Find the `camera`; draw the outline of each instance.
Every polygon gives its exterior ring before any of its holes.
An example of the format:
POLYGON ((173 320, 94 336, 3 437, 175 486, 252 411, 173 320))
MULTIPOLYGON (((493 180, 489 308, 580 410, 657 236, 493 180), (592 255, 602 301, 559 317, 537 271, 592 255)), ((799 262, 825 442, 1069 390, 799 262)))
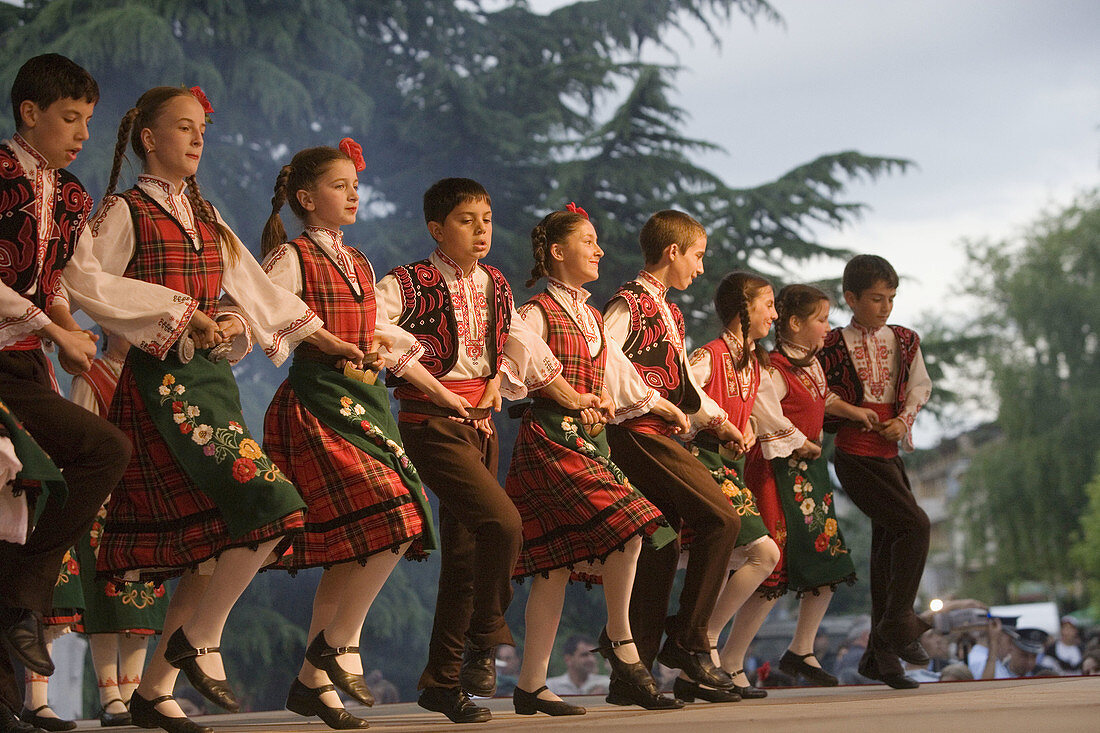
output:
POLYGON ((989 614, 986 609, 978 608, 964 608, 940 612, 933 616, 934 629, 940 633, 946 634, 959 629, 985 627, 988 622, 989 614))

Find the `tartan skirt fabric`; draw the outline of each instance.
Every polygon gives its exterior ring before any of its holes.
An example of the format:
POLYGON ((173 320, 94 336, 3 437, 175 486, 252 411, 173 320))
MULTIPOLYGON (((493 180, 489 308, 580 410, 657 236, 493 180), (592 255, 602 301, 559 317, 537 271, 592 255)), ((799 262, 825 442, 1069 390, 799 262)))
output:
MULTIPOLYGON (((666 542, 675 537, 660 511, 623 478, 619 479, 601 462, 564 443, 572 433, 568 431, 557 440, 552 439, 541 423, 525 417, 516 441, 505 489, 521 514, 524 544, 512 577, 516 578, 605 558, 637 535, 657 540, 656 533, 666 542)), ((575 431, 588 438, 578 420, 575 431)), ((577 436, 573 441, 581 440, 589 446, 595 444, 577 436)), ((584 581, 594 581, 585 570, 584 581)), ((605 444, 602 454, 605 460, 608 454, 605 444)))
MULTIPOLYGON (((353 560, 362 561, 375 553, 396 549, 410 540, 418 540, 425 532, 425 518, 399 474, 353 445, 323 423, 303 406, 289 383, 285 381, 277 391, 265 416, 264 445, 266 452, 298 488, 308 507, 304 530, 294 536, 290 551, 281 558, 279 565, 290 570, 330 565, 353 560)), ((409 559, 422 559, 425 555, 419 541, 414 541, 407 553, 409 559)))
POLYGON ((128 366, 123 369, 108 418, 133 442, 133 454, 121 480, 110 499, 97 565, 99 574, 121 579, 132 571, 141 571, 140 579, 160 581, 176 576, 233 547, 255 547, 269 540, 287 536, 303 526, 303 512, 295 511, 238 537, 231 538, 227 524, 216 504, 192 482, 180 466, 145 409, 145 402, 137 387, 133 373, 128 366))

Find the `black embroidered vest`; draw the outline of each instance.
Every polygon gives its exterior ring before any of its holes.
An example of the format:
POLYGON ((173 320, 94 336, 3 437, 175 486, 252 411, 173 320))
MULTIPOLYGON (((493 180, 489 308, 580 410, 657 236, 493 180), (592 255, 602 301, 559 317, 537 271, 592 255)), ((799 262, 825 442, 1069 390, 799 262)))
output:
MULTIPOLYGON (((823 368, 829 389, 851 405, 859 406, 864 402, 863 386, 844 340, 841 328, 834 328, 826 335, 824 345, 817 357, 823 368)), ((920 344, 920 337, 916 332, 898 325, 889 325, 897 340, 899 351, 899 371, 897 379, 895 402, 895 414, 900 414, 904 406, 910 369, 920 344)), ((836 432, 844 420, 838 417, 825 415, 825 429, 829 432, 836 432)))

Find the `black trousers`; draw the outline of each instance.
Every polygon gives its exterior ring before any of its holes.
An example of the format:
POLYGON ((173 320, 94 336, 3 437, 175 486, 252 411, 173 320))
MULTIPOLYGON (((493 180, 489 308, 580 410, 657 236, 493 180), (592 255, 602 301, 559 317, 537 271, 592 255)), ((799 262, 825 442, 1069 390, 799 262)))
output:
MULTIPOLYGON (((99 508, 120 479, 130 456, 131 446, 124 434, 110 423, 60 396, 52 389, 46 356, 39 351, 0 351, 0 397, 62 472, 68 488, 68 499, 63 502, 50 500, 25 545, 0 542, 0 609, 26 608, 43 614, 51 609, 53 591, 65 552, 86 532, 99 508)), ((20 709, 22 697, 11 661, 6 653, 0 653, 0 700, 15 712, 20 709)))

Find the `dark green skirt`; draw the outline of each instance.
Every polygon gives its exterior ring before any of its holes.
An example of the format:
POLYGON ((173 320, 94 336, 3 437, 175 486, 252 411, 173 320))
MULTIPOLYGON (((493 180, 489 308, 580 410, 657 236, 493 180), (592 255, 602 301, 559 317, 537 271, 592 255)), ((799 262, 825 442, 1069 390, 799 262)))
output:
POLYGON ((704 465, 729 499, 741 520, 741 524, 735 547, 744 546, 769 534, 761 517, 751 491, 747 487, 743 479, 745 462, 745 456, 734 459, 721 456, 718 442, 705 433, 698 436, 689 449, 704 465))

